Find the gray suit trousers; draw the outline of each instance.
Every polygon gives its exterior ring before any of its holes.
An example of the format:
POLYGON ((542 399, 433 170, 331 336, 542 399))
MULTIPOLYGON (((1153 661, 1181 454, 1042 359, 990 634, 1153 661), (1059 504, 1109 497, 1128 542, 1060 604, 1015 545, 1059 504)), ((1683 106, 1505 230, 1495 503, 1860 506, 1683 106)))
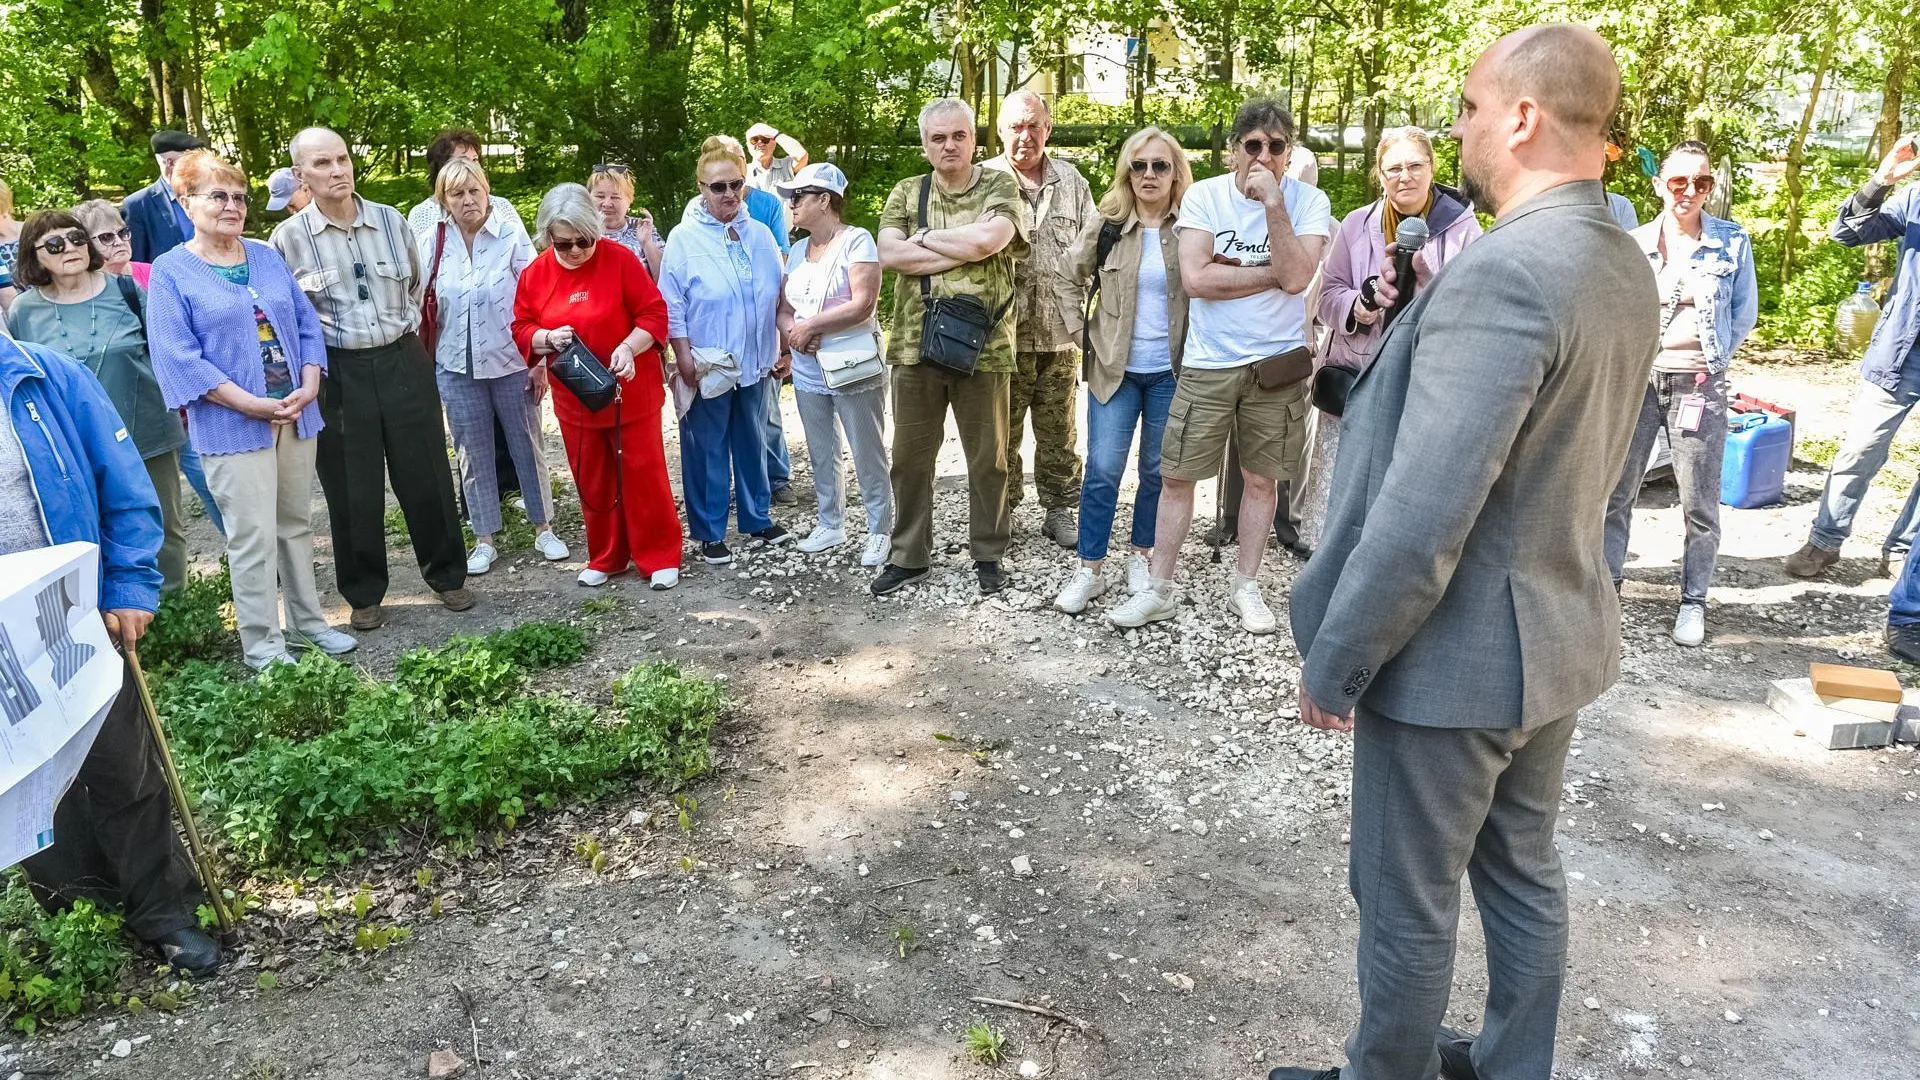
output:
POLYGON ((1486 936, 1489 989, 1473 1060, 1482 1080, 1548 1080, 1551 1074, 1568 936, 1566 883, 1554 842, 1564 764, 1576 721, 1572 716, 1525 729, 1430 728, 1394 721, 1361 706, 1356 710, 1349 883, 1361 915, 1357 960, 1361 1017, 1348 1042, 1343 1080, 1433 1080, 1439 1068, 1434 1036, 1446 1013, 1454 966, 1463 874, 1470 877, 1486 936))

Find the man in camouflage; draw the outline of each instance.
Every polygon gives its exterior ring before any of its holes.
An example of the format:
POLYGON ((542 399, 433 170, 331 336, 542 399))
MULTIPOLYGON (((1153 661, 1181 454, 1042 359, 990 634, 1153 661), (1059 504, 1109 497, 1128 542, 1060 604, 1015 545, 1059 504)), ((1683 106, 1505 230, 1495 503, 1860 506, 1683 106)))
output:
POLYGON ((1009 383, 1015 366, 1013 318, 1002 318, 992 330, 973 373, 963 375, 921 360, 922 278, 927 279, 933 297, 974 296, 990 311, 1000 311, 1012 296, 1015 261, 1027 251, 1026 213, 1016 183, 1003 173, 972 164, 975 145, 974 113, 964 102, 951 98, 932 101, 920 113, 922 144, 933 173, 905 178, 892 189, 881 215, 878 243, 881 267, 896 274, 893 326, 885 356, 892 371, 894 430, 891 470, 896 519, 888 563, 870 586, 874 595, 886 595, 927 574, 933 547, 933 480, 950 408, 956 421, 968 471, 970 548, 981 594, 998 592, 1007 581, 1000 562, 1010 541, 1010 511, 1006 496, 1009 383), (922 183, 929 184, 924 222, 920 210, 922 183))
POLYGON ((1092 243, 1100 222, 1089 185, 1073 165, 1046 152, 1052 124, 1049 106, 1037 93, 1022 89, 1004 99, 998 129, 1006 152, 984 165, 1014 177, 1026 204, 1031 234, 1030 253, 1016 265, 1016 367, 1009 386, 1008 509, 1020 504, 1024 486, 1020 449, 1026 418, 1030 413, 1033 433, 1035 486, 1046 513, 1042 533, 1067 549, 1078 547, 1075 510, 1079 502, 1083 466, 1075 451, 1074 403, 1087 283, 1072 275, 1076 253, 1092 243))

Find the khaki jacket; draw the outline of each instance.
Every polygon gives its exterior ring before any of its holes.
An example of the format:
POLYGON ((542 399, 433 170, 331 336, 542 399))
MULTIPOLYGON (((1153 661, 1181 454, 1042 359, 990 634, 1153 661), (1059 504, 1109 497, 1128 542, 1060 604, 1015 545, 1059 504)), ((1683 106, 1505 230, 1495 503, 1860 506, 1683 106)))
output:
POLYGON ((1037 204, 1027 202, 1021 179, 1004 153, 984 163, 981 167, 1006 174, 1022 192, 1022 203, 1026 211, 1030 249, 1017 263, 1015 278, 1016 294, 1012 318, 1017 328, 1018 352, 1050 352, 1078 346, 1082 334, 1086 275, 1073 273, 1075 255, 1098 229, 1101 222, 1088 182, 1070 162, 1049 153, 1046 177, 1039 190, 1037 204))
MULTIPOLYGON (((1128 364, 1137 300, 1140 256, 1144 233, 1137 216, 1130 215, 1099 273, 1100 287, 1087 334, 1092 350, 1083 360, 1084 377, 1093 396, 1104 405, 1121 384, 1128 364)), ((1182 360, 1189 301, 1181 281, 1176 228, 1177 213, 1170 209, 1159 228, 1159 243, 1167 271, 1168 339, 1175 369, 1179 370, 1182 360)), ((1085 240, 1076 258, 1077 279, 1091 284, 1099 232, 1097 227, 1085 240)))

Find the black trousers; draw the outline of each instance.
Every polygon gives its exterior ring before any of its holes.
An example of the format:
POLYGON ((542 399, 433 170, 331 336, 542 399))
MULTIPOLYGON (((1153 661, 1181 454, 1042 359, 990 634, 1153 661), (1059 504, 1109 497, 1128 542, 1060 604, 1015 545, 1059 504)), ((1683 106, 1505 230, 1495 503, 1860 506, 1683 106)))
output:
POLYGON ((320 405, 325 426, 318 438, 316 469, 328 503, 339 593, 355 608, 374 606, 383 600, 389 584, 385 533, 386 487, 389 481, 402 511, 423 578, 438 593, 465 585, 465 548, 447 450, 444 423, 433 363, 415 334, 408 334, 389 346, 366 350, 328 349, 329 370, 322 382, 320 405))
POLYGON ((126 670, 121 693, 112 704, 76 780, 54 810, 55 844, 21 863, 36 898, 49 911, 62 910, 83 898, 105 909, 122 908, 127 931, 148 942, 172 932, 197 925, 196 907, 206 900, 173 825, 168 790, 131 670, 126 670))

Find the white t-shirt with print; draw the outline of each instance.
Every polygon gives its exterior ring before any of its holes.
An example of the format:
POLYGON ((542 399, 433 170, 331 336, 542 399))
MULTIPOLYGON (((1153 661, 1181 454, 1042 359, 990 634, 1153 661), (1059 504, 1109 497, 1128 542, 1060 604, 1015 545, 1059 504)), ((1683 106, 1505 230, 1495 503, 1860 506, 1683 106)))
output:
MULTIPOLYGON (((1183 365, 1195 369, 1224 369, 1240 367, 1308 343, 1304 295, 1286 293, 1277 287, 1233 300, 1191 299, 1183 365)), ((1181 231, 1198 230, 1214 234, 1213 253, 1237 260, 1245 266, 1271 262, 1265 205, 1244 195, 1235 187, 1233 174, 1222 174, 1197 182, 1183 197, 1177 226, 1181 231)), ((1284 176, 1280 181, 1285 205, 1296 236, 1330 236, 1332 218, 1329 198, 1318 189, 1284 176)))
MULTIPOLYGON (((830 250, 817 263, 806 260, 811 238, 804 238, 794 243, 788 258, 788 274, 785 285, 786 296, 797 317, 806 318, 852 301, 849 268, 855 263, 878 263, 877 245, 871 233, 863 228, 846 225, 830 250)), ((814 356, 793 350, 792 378, 796 390, 817 394, 834 395, 841 393, 826 386, 823 372, 814 356)), ((878 334, 879 328, 875 318, 848 329, 878 334)))

